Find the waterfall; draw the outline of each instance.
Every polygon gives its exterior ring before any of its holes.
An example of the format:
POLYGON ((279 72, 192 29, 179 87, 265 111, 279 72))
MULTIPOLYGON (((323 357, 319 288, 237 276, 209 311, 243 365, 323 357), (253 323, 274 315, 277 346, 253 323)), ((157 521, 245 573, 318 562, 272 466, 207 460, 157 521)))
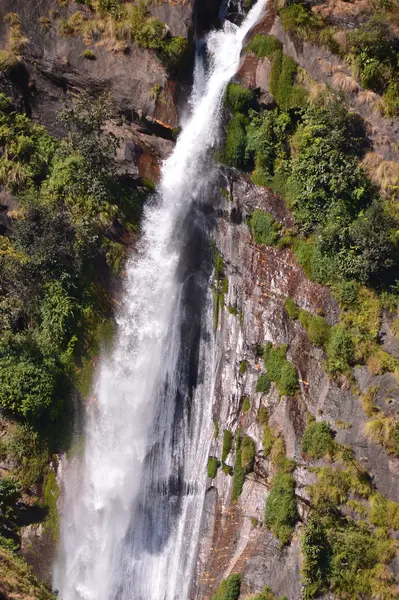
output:
POLYGON ((59 550, 54 576, 54 587, 62 600, 187 600, 195 562, 206 482, 206 464, 211 434, 211 411, 213 376, 212 321, 212 301, 209 289, 209 275, 204 268, 207 243, 206 223, 199 206, 209 180, 212 162, 209 151, 217 142, 219 115, 225 87, 239 67, 240 55, 245 37, 261 16, 267 0, 258 0, 239 29, 227 22, 223 30, 209 33, 206 40, 209 62, 206 72, 197 64, 198 75, 191 101, 192 111, 178 139, 173 153, 163 164, 158 190, 147 204, 137 253, 128 260, 122 307, 117 317, 117 333, 114 350, 101 361, 91 399, 87 407, 84 457, 71 460, 65 474, 59 550))

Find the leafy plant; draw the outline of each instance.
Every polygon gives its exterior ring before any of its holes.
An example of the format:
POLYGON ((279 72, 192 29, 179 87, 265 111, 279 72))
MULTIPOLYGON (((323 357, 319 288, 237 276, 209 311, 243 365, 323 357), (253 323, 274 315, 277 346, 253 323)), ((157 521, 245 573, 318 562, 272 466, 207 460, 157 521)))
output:
POLYGON ((241 576, 237 574, 231 574, 228 578, 222 581, 215 593, 212 597, 212 600, 238 600, 240 594, 241 586, 241 576))
POLYGON ((278 241, 280 226, 270 214, 259 209, 256 208, 251 218, 250 225, 253 232, 255 242, 259 244, 269 245, 273 245, 278 241))
POLYGON ((219 462, 217 458, 215 457, 209 457, 208 460, 207 469, 208 477, 212 478, 213 479, 216 477, 218 468, 219 466, 219 462))
POLYGON ((247 51, 253 52, 258 58, 271 57, 275 51, 281 50, 282 46, 281 43, 275 36, 266 34, 255 34, 251 40, 247 47, 247 51))
POLYGON ((296 523, 298 519, 298 511, 295 496, 295 484, 292 474, 281 471, 273 477, 269 495, 266 502, 265 515, 265 523, 279 539, 282 545, 286 545, 290 539, 296 523))
POLYGON ((329 423, 326 421, 315 422, 317 421, 311 421, 307 426, 302 439, 302 450, 312 458, 319 459, 327 455, 331 455, 334 450, 334 436, 329 423))

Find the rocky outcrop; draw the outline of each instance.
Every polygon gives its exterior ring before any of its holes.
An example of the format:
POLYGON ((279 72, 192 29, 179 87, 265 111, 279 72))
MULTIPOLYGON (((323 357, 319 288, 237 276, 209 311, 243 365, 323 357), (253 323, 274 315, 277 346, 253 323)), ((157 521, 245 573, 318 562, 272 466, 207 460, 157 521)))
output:
MULTIPOLYGON (((301 324, 289 319, 284 309, 284 300, 289 296, 302 308, 314 314, 322 313, 331 324, 337 323, 339 313, 338 306, 327 289, 308 280, 290 250, 259 246, 253 243, 247 219, 256 207, 269 212, 284 226, 289 226, 291 218, 280 198, 263 188, 258 188, 245 179, 231 172, 228 176, 230 193, 229 199, 222 197, 216 244, 224 259, 229 288, 226 306, 235 306, 242 319, 225 309, 220 317, 217 334, 218 366, 213 408, 215 421, 219 424, 219 434, 209 451, 212 456, 221 457, 223 429, 228 429, 234 434, 240 428, 256 441, 257 455, 254 472, 247 476, 242 494, 237 502, 232 502, 232 478, 219 469, 207 492, 195 599, 209 599, 222 579, 234 572, 243 574, 242 593, 258 592, 267 584, 277 595, 296 600, 301 597, 300 558, 299 536, 302 525, 300 520, 290 545, 282 549, 278 540, 263 525, 265 504, 268 493, 266 474, 273 473, 273 467, 263 456, 262 429, 257 420, 259 406, 268 408, 270 426, 284 437, 288 458, 294 458, 297 466, 294 473, 300 517, 306 516, 308 510, 306 486, 315 480, 302 454, 300 440, 306 425, 306 414, 321 416, 337 428, 337 442, 351 445, 357 459, 371 475, 379 491, 391 499, 399 502, 399 460, 391 458, 383 448, 368 440, 363 432, 366 418, 359 399, 346 384, 337 382, 328 377, 323 367, 324 353, 311 345, 301 324), (273 383, 269 394, 256 393, 255 386, 263 364, 257 349, 267 341, 277 344, 288 344, 288 357, 297 367, 300 379, 300 394, 292 398, 280 397, 273 383), (250 398, 250 409, 243 414, 242 403, 244 397, 250 398), (240 372, 240 363, 244 359, 248 365, 245 373, 240 372), (348 428, 338 428, 340 422, 350 424, 348 428)), ((355 370, 360 391, 379 386, 377 401, 386 406, 385 399, 390 397, 389 412, 394 415, 399 409, 399 392, 392 374, 373 377, 364 366, 355 370)), ((226 462, 233 467, 235 459, 231 454, 226 462)))

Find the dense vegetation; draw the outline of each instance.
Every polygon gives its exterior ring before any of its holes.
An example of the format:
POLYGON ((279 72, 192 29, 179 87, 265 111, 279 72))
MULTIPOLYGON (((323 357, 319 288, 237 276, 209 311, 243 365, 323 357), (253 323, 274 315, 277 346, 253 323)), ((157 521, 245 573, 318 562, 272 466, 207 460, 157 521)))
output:
POLYGON ((223 580, 212 597, 212 600, 238 600, 240 595, 241 583, 241 576, 237 574, 231 574, 227 579, 223 580))
MULTIPOLYGON (((59 119, 67 134, 62 143, 51 138, 42 127, 34 124, 24 115, 16 113, 8 99, 0 94, 0 182, 19 204, 19 208, 9 213, 8 224, 0 238, 1 252, 0 300, 1 304, 0 343, 0 410, 11 419, 0 445, 0 454, 14 457, 19 466, 12 475, 13 493, 1 488, 0 501, 12 506, 18 493, 47 477, 45 488, 53 499, 56 485, 53 471, 48 469, 48 457, 54 451, 67 446, 67 423, 71 421, 68 400, 76 392, 88 393, 93 356, 112 333, 111 308, 106 289, 111 276, 121 272, 125 248, 115 240, 115 232, 137 230, 146 189, 132 189, 117 176, 114 157, 118 143, 113 135, 105 132, 104 123, 116 113, 111 100, 107 95, 96 100, 82 96, 60 113, 59 119)), ((56 510, 49 506, 49 525, 56 517, 56 510)), ((11 513, 2 510, 9 522, 11 513)), ((9 537, 9 528, 2 533, 9 537)))

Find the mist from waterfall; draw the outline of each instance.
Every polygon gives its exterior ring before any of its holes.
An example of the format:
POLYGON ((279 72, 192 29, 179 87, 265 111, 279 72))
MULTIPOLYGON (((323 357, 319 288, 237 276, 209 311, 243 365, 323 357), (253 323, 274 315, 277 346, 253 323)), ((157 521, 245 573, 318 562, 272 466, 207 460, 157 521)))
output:
POLYGON ((118 315, 115 346, 110 355, 102 358, 86 416, 84 456, 69 460, 65 473, 59 552, 53 581, 61 600, 187 600, 195 565, 206 482, 206 465, 211 434, 211 406, 213 389, 212 304, 208 273, 204 265, 209 242, 205 219, 199 207, 212 170, 211 150, 217 143, 221 106, 226 86, 238 69, 244 38, 261 16, 267 0, 258 0, 239 29, 227 21, 223 30, 211 32, 206 39, 208 57, 206 69, 198 57, 191 103, 192 111, 178 139, 172 155, 163 163, 159 188, 146 206, 141 237, 136 253, 129 259, 121 309, 118 315))

